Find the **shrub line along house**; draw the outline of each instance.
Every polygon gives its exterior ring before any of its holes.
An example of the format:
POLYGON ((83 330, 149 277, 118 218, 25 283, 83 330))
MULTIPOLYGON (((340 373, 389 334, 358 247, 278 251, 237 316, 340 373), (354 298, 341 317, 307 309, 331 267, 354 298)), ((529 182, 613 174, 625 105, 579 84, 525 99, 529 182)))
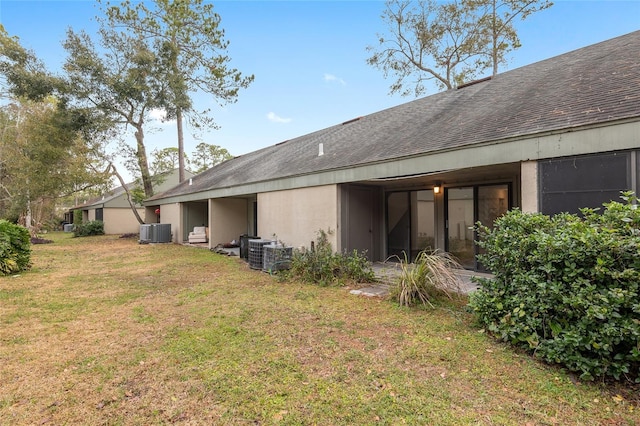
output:
POLYGON ((145 201, 147 212, 162 209, 161 222, 171 224, 174 242, 183 243, 194 226, 209 226, 210 247, 239 238, 243 234, 277 239, 295 247, 309 246, 319 230, 331 230, 329 240, 337 251, 365 250, 370 260, 379 261, 394 255, 413 257, 424 248, 438 248, 455 254, 467 269, 483 269, 476 261, 473 224, 478 221, 488 224, 509 209, 517 207, 525 211, 552 214, 563 211, 576 212, 582 207, 599 207, 604 201, 619 200, 620 190, 638 190, 640 179, 640 30, 610 40, 352 120, 231 159, 145 201))

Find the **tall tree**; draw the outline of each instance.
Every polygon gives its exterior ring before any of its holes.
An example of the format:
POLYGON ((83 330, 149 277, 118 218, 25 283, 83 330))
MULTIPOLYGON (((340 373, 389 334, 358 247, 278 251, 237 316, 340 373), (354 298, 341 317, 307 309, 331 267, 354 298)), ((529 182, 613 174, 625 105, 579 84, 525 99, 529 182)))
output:
POLYGON ((237 69, 229 67, 230 58, 226 53, 229 43, 224 38, 224 30, 220 28, 221 17, 213 10, 213 4, 206 4, 201 0, 155 0, 152 7, 147 7, 147 3, 126 1, 116 5, 107 4, 107 20, 109 25, 116 28, 122 27, 144 40, 152 40, 154 51, 159 59, 160 69, 167 87, 161 102, 170 119, 176 118, 177 126, 179 165, 179 177, 182 182, 185 176, 183 121, 186 119, 193 128, 200 129, 217 127, 210 115, 210 108, 200 111, 195 108, 192 97, 197 92, 211 94, 220 105, 236 102, 239 90, 248 87, 253 80, 254 76, 243 76, 237 69))
POLYGON ((64 80, 49 73, 33 52, 22 47, 17 37, 10 37, 0 24, 0 79, 4 101, 0 111, 0 208, 2 216, 14 218, 23 216, 28 227, 41 221, 37 213, 54 215, 56 200, 78 190, 104 183, 109 177, 102 172, 97 172, 96 168, 103 158, 102 145, 97 142, 96 135, 105 135, 101 122, 88 110, 81 108, 69 108, 65 99, 53 95, 61 93, 65 84, 64 80), (36 212, 32 222, 31 211, 36 212))
POLYGON ((513 24, 516 17, 524 19, 533 13, 553 5, 549 0, 456 0, 445 2, 430 0, 415 2, 408 0, 388 0, 382 18, 387 23, 389 36, 378 34, 378 47, 368 46, 367 50, 373 54, 366 61, 371 66, 381 69, 386 77, 393 74, 396 79, 390 87, 390 93, 419 96, 427 92, 426 84, 433 81, 439 89, 450 89, 477 78, 490 69, 496 75, 500 64, 506 63, 507 54, 521 45, 513 24))
POLYGON ((78 121, 75 113, 56 107, 56 99, 48 98, 41 102, 26 101, 9 103, 0 110, 1 121, 0 138, 0 203, 3 207, 3 217, 24 217, 24 224, 37 232, 46 215, 53 217, 56 200, 66 196, 78 190, 103 183, 106 179, 105 173, 95 173, 92 167, 99 160, 91 144, 87 143, 78 127, 78 121))
POLYGON ((194 152, 192 154, 192 164, 194 168, 194 173, 200 173, 224 161, 226 161, 234 157, 224 148, 215 145, 202 142, 197 145, 194 152))
POLYGON ((69 55, 64 66, 68 80, 69 96, 78 104, 100 112, 103 119, 122 129, 132 128, 135 136, 135 154, 146 198, 153 195, 153 187, 149 167, 145 139, 145 124, 152 109, 159 106, 159 98, 163 88, 155 73, 156 65, 156 57, 144 40, 131 37, 103 26, 100 30, 100 53, 89 36, 84 32, 77 34, 72 30, 68 30, 64 46, 69 55))
POLYGON ((525 19, 531 14, 551 7, 554 4, 549 0, 467 0, 470 7, 479 11, 481 27, 488 33, 490 41, 490 54, 489 59, 492 69, 492 76, 498 75, 499 65, 505 63, 505 57, 507 53, 521 46, 519 38, 513 25, 516 18, 525 19))
MULTIPOLYGON (((174 147, 169 147, 162 149, 156 149, 152 151, 152 155, 151 168, 154 176, 173 171, 178 168, 179 161, 178 148, 174 147)), ((189 159, 185 154, 184 159, 186 164, 189 165, 189 159)))
POLYGON ((0 74, 3 79, 3 96, 17 97, 26 97, 32 100, 40 101, 51 95, 62 84, 62 80, 48 73, 43 64, 32 51, 25 49, 20 43, 18 38, 9 36, 2 24, 0 24, 0 74))

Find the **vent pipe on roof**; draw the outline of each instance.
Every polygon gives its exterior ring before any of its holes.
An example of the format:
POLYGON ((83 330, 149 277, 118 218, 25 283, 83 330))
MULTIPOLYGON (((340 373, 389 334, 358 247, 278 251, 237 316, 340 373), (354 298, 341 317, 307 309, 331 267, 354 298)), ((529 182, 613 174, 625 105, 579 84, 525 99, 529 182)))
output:
POLYGON ((191 186, 193 183, 193 179, 191 178, 189 178, 189 185, 191 186))
POLYGON ((318 156, 320 156, 324 155, 323 144, 324 143, 319 143, 319 149, 318 156))

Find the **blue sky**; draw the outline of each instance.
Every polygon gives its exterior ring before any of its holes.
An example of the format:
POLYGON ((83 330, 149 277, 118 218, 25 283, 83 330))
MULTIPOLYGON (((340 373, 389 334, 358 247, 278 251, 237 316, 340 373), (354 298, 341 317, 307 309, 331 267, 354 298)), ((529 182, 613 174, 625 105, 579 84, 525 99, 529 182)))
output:
MULTIPOLYGON (((214 106, 214 117, 221 128, 203 135, 200 141, 187 136, 185 149, 188 155, 199 141, 222 146, 234 155, 239 155, 412 100, 387 94, 392 79, 384 80, 381 71, 366 65, 366 46, 376 44, 376 34, 386 30, 381 17, 384 1, 230 1, 214 2, 230 45, 231 65, 245 74, 255 74, 255 82, 247 89, 240 92, 237 103, 219 109, 212 98, 199 98, 200 105, 214 106)), ((550 8, 516 24, 523 47, 512 53, 509 65, 500 71, 512 69, 640 29, 640 0, 622 1, 560 1, 550 8)), ((96 26, 93 18, 99 11, 93 1, 76 0, 60 1, 0 0, 0 20, 10 35, 19 37, 22 45, 33 50, 51 69, 60 68, 66 56, 61 46, 67 27, 95 34, 96 26)), ((166 124, 153 133, 147 132, 146 141, 149 150, 176 145, 175 126, 166 124)))

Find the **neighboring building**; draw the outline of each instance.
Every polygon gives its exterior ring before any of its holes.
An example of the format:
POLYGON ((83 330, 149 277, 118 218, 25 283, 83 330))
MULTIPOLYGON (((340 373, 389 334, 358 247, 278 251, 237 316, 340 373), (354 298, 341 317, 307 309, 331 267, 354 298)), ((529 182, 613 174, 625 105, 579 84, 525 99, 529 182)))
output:
MULTIPOLYGON (((115 234, 138 233, 140 225, 137 219, 132 211, 127 199, 127 195, 123 187, 120 186, 100 196, 78 205, 71 208, 69 218, 73 217, 73 211, 78 210, 82 211, 82 217, 83 221, 90 221, 99 220, 104 222, 104 228, 105 234, 115 234)), ((160 182, 154 189, 157 193, 173 187, 179 183, 178 176, 178 171, 177 169, 169 173, 163 174, 160 179, 160 182)), ((154 212, 145 211, 144 207, 140 205, 137 210, 141 218, 147 223, 157 223, 160 219, 159 215, 154 212)), ((127 183, 127 187, 133 188, 141 185, 137 182, 127 183)), ((188 178, 194 175, 191 173, 185 172, 188 178)))
POLYGON ((237 239, 242 233, 277 239, 294 246, 309 246, 319 229, 332 230, 330 240, 336 250, 366 250, 371 261, 405 253, 412 257, 427 246, 446 250, 459 257, 467 268, 477 269, 473 224, 478 221, 488 224, 512 207, 552 214, 562 211, 577 212, 580 207, 596 207, 609 200, 618 200, 620 190, 638 190, 640 180, 640 35, 638 31, 473 83, 352 120, 226 161, 144 202, 147 213, 162 209, 161 223, 171 223, 175 242, 183 242, 194 226, 209 226, 210 246, 237 239))

